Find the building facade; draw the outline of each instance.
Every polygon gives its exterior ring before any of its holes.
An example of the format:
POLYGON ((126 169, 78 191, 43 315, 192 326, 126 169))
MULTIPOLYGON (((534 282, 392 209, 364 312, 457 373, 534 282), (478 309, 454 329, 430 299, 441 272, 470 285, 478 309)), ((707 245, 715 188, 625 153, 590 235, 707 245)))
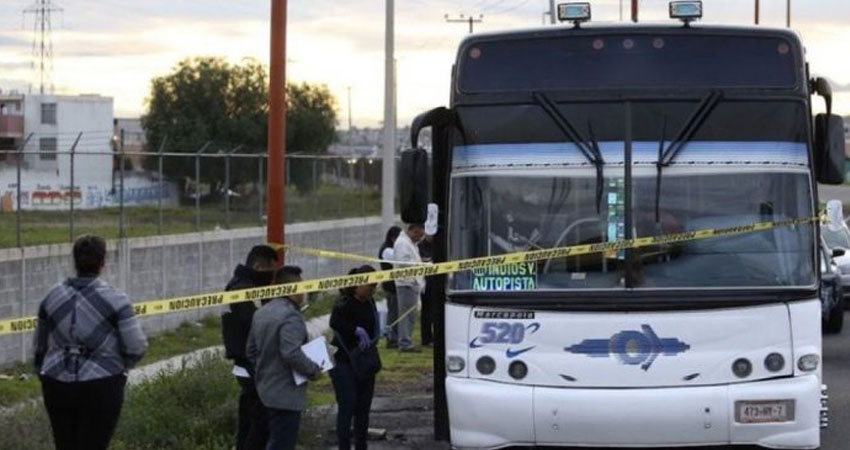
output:
POLYGON ((84 210, 107 206, 114 191, 113 174, 114 161, 113 148, 113 99, 96 95, 69 96, 20 94, 15 92, 0 92, 0 195, 0 211, 11 211, 20 208, 26 210, 69 210, 71 203, 84 210), (18 171, 20 171, 21 185, 20 205, 18 205, 18 171), (72 150, 73 152, 73 191, 72 186, 72 150))

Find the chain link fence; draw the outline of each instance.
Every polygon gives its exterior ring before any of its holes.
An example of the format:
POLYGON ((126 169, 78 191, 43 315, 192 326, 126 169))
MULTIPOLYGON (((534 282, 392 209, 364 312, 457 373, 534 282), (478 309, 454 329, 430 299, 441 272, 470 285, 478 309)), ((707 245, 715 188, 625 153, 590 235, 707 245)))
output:
MULTIPOLYGON (((72 148, 66 151, 52 149, 24 150, 25 144, 14 150, 0 150, 0 248, 22 247, 73 241, 79 234, 92 233, 109 238, 141 237, 264 226, 266 218, 266 182, 268 157, 266 153, 250 152, 242 147, 223 149, 208 144, 192 152, 176 152, 162 145, 157 152, 123 151, 109 152, 72 148)), ((304 155, 294 152, 286 156, 286 221, 292 223, 380 215, 380 195, 382 164, 379 158, 326 155, 304 155)))

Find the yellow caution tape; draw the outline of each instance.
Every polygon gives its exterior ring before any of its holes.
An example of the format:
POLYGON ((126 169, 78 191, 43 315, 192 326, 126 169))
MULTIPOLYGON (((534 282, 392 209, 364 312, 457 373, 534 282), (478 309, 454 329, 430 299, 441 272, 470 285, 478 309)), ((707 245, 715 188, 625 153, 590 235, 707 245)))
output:
MULTIPOLYGON (((149 316, 193 310, 242 302, 332 290, 368 284, 373 284, 400 279, 438 275, 502 265, 584 255, 667 244, 687 242, 725 236, 744 234, 820 222, 822 217, 812 217, 755 223, 746 225, 678 233, 653 237, 645 237, 609 242, 512 253, 403 268, 379 271, 361 274, 339 276, 249 289, 209 293, 136 303, 134 309, 137 316, 149 316)), ((21 333, 35 330, 37 322, 35 316, 9 320, 0 321, 0 335, 21 333)), ((329 255, 342 253, 314 250, 329 255)))
POLYGON ((267 244, 279 252, 282 249, 286 251, 291 251, 318 257, 330 259, 338 259, 365 262, 376 264, 385 263, 396 265, 413 266, 425 264, 423 263, 415 263, 400 261, 386 260, 355 254, 296 246, 285 244, 271 243, 267 244))

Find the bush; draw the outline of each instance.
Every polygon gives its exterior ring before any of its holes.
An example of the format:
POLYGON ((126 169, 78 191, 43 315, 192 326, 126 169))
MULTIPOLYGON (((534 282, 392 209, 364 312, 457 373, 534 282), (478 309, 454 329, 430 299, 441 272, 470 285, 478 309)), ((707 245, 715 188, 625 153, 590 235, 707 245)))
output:
MULTIPOLYGON (((230 373, 231 363, 217 356, 207 356, 195 367, 190 369, 184 368, 175 373, 159 376, 152 380, 128 389, 119 425, 110 448, 117 450, 230 450, 234 444, 237 412, 238 386, 230 373)), ((0 449, 19 450, 45 450, 53 448, 49 422, 43 405, 40 401, 37 405, 24 407, 12 414, 0 416, 0 428, 3 432, 3 437, 0 441, 0 449)))

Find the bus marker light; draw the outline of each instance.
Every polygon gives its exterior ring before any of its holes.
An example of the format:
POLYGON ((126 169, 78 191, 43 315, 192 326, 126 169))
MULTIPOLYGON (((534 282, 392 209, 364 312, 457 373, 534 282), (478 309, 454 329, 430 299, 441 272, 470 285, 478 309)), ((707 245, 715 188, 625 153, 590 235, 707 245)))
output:
POLYGON ((583 3, 566 3, 558 5, 558 17, 559 21, 573 21, 576 25, 582 22, 589 21, 591 18, 591 8, 590 3, 585 2, 583 3))
POLYGON ((814 371, 818 369, 819 363, 819 355, 815 354, 808 354, 799 358, 797 366, 802 371, 814 371))
POLYGON ((779 353, 770 353, 765 359, 765 367, 768 371, 773 372, 778 372, 783 369, 785 365, 785 361, 783 356, 779 353))
POLYGON ((528 372, 527 365, 521 361, 514 361, 509 365, 509 369, 508 371, 510 376, 515 379, 518 380, 524 379, 528 372))
POLYGON ((446 367, 449 372, 453 373, 457 373, 463 371, 465 367, 465 362, 463 358, 456 356, 448 356, 446 367))
POLYGON ((492 357, 488 356, 483 356, 477 360, 476 364, 476 368, 480 373, 484 375, 488 375, 492 374, 495 370, 496 364, 492 357))
POLYGON ((701 1, 671 1, 669 5, 669 12, 670 18, 679 19, 687 23, 691 21, 699 19, 702 17, 703 9, 701 1))
POLYGON ((740 378, 745 378, 749 376, 752 372, 752 364, 748 359, 744 358, 740 358, 735 361, 732 366, 732 370, 735 375, 740 378))

